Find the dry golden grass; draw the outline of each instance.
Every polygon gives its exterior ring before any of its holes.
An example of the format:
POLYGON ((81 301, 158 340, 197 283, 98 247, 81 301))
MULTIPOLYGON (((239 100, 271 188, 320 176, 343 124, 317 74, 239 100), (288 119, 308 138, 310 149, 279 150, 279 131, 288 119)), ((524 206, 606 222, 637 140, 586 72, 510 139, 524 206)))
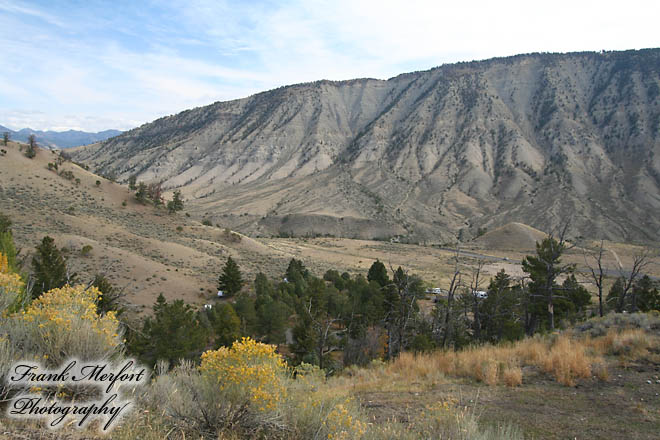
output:
POLYGON ((591 376, 591 367, 592 359, 586 353, 586 348, 584 344, 578 341, 574 341, 566 336, 560 336, 552 346, 547 354, 541 361, 540 367, 547 373, 553 375, 558 382, 570 386, 575 386, 577 378, 587 378, 591 376))
POLYGON ((512 367, 508 367, 502 370, 502 380, 505 385, 513 387, 517 386, 522 384, 522 369, 518 366, 514 366, 512 367))
POLYGON ((512 344, 496 346, 489 345, 472 347, 457 352, 451 351, 442 351, 420 354, 405 353, 384 368, 383 374, 390 377, 405 378, 410 382, 432 379, 438 380, 441 375, 469 378, 490 385, 503 384, 509 386, 517 386, 522 384, 523 378, 522 367, 532 366, 554 378, 557 382, 569 386, 574 386, 577 380, 587 378, 593 375, 602 380, 608 380, 607 367, 600 353, 617 353, 613 347, 622 346, 648 347, 648 339, 639 334, 626 331, 614 337, 592 339, 588 338, 576 339, 567 334, 557 336, 529 338, 512 344), (596 350, 595 347, 604 347, 596 350))
POLYGON ((660 344, 660 338, 641 329, 623 329, 611 328, 602 336, 597 337, 583 336, 569 332, 559 335, 537 336, 510 344, 474 346, 460 351, 440 351, 420 354, 404 353, 393 362, 382 368, 382 375, 409 383, 432 380, 439 381, 445 376, 470 378, 489 385, 504 384, 508 386, 517 386, 522 384, 523 378, 522 367, 532 367, 554 378, 558 383, 573 387, 579 379, 585 379, 593 376, 602 381, 609 381, 609 374, 604 356, 617 356, 621 359, 637 359, 649 355, 649 348, 660 344))

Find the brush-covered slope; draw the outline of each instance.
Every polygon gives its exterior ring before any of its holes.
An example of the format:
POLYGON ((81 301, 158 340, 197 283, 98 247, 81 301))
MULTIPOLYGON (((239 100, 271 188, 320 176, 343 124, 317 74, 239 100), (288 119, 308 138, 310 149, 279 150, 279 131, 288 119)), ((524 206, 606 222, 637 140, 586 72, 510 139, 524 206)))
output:
POLYGON ((221 102, 154 121, 105 142, 74 150, 74 158, 105 174, 116 174, 121 181, 136 173, 139 181, 163 181, 168 188, 181 188, 198 216, 223 219, 243 231, 255 234, 325 234, 366 237, 406 236, 414 240, 442 241, 473 237, 480 226, 490 229, 515 221, 548 231, 569 215, 573 217, 573 232, 587 237, 647 241, 656 239, 660 223, 660 49, 622 52, 526 55, 439 67, 428 71, 405 74, 385 81, 368 79, 338 82, 323 81, 280 88, 235 101, 221 102))
POLYGON ((247 278, 259 271, 277 270, 281 274, 291 255, 273 249, 248 237, 241 237, 216 227, 204 226, 180 213, 168 214, 164 209, 138 203, 126 187, 111 182, 67 161, 62 161, 56 152, 38 148, 36 156, 31 159, 24 156, 25 145, 9 142, 7 146, 0 145, 0 212, 11 220, 13 236, 26 272, 31 270, 30 262, 36 245, 47 235, 54 238, 58 247, 65 251, 69 269, 78 275, 79 282, 88 283, 97 274, 103 274, 119 289, 123 289, 129 304, 140 306, 137 311, 148 310, 161 292, 168 299, 183 299, 191 303, 201 303, 214 296, 219 273, 229 255, 238 261, 247 278), (57 171, 51 165, 58 164, 57 171))

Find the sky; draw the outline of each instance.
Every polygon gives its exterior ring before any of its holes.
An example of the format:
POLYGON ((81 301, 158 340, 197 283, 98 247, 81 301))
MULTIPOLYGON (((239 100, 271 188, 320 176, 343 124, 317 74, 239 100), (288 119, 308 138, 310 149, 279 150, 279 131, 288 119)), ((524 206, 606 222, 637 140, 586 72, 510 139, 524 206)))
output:
POLYGON ((535 52, 561 52, 638 49, 660 46, 660 2, 650 0, 602 1, 447 1, 330 0, 236 1, 208 0, 22 1, 0 0, 0 124, 11 129, 78 130, 130 129, 157 118, 218 101, 236 99, 280 86, 323 79, 340 80, 365 77, 386 79, 406 72, 424 70, 447 63, 535 52))

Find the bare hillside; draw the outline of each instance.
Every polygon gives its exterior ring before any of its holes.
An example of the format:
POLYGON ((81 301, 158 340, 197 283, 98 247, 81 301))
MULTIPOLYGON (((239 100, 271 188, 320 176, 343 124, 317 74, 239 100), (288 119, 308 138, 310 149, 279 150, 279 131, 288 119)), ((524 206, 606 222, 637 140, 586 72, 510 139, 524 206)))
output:
POLYGON ((656 240, 660 222, 660 49, 621 52, 523 55, 508 58, 441 66, 432 70, 401 75, 386 81, 367 79, 339 82, 322 81, 280 88, 235 101, 220 102, 154 121, 103 143, 76 149, 73 156, 101 173, 116 175, 122 182, 135 173, 140 181, 163 181, 168 188, 182 188, 197 217, 223 218, 242 231, 254 235, 325 234, 371 238, 401 236, 404 240, 441 242, 474 237, 479 227, 493 228, 514 221, 549 231, 568 214, 574 216, 575 232, 585 237, 643 241, 656 240))

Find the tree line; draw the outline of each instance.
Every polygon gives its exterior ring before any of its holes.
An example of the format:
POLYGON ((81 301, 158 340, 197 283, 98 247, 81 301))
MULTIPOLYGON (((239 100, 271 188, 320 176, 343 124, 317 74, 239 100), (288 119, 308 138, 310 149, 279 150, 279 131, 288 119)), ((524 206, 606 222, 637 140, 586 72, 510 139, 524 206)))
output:
MULTIPOLYGON (((207 331, 207 337, 199 336, 196 347, 187 346, 191 360, 211 342, 217 346, 226 346, 240 336, 250 336, 265 343, 278 344, 294 364, 309 363, 330 371, 352 364, 364 365, 375 359, 392 359, 403 351, 423 351, 435 349, 457 349, 473 343, 496 343, 515 340, 541 332, 551 332, 560 326, 576 323, 599 311, 592 309, 591 295, 577 278, 575 265, 563 264, 562 257, 569 247, 564 239, 551 236, 537 243, 536 254, 523 258, 522 266, 526 276, 516 279, 502 270, 488 281, 483 273, 483 260, 469 268, 460 264, 459 252, 455 253, 455 268, 446 295, 438 295, 431 311, 424 311, 419 302, 428 295, 423 280, 401 267, 392 268, 379 261, 374 262, 366 274, 353 275, 329 269, 321 278, 312 275, 301 260, 291 259, 281 279, 273 280, 260 273, 255 276, 252 289, 246 289, 239 265, 229 257, 218 279, 218 288, 224 292, 224 298, 210 308, 195 313, 178 299, 169 305, 161 298, 154 308, 154 316, 145 322, 143 341, 149 341, 148 358, 153 360, 163 355, 173 362, 180 353, 155 355, 158 345, 171 348, 183 316, 187 316, 184 334, 197 335, 207 331)), ((618 277, 605 299, 605 312, 660 310, 659 284, 640 272, 632 278, 618 277), (631 286, 621 309, 621 298, 627 284, 631 286)))
MULTIPOLYGON (((649 255, 634 258, 632 270, 618 276, 607 294, 603 293, 604 269, 599 272, 597 263, 589 267, 598 289, 599 305, 593 310, 591 295, 577 279, 575 265, 563 263, 562 258, 570 246, 561 234, 557 238, 550 236, 537 243, 535 253, 522 259, 523 278, 514 278, 503 270, 487 281, 482 260, 471 266, 463 264, 458 250, 454 255, 454 267, 445 294, 436 296, 432 307, 420 307, 420 301, 428 297, 424 280, 401 267, 386 267, 382 261, 375 261, 365 275, 329 270, 321 277, 314 276, 301 260, 291 259, 281 278, 273 280, 261 272, 256 275, 251 287, 247 286, 238 264, 232 257, 228 258, 218 277, 218 288, 224 293, 222 298, 199 309, 178 299, 170 302, 161 294, 153 306, 153 314, 137 324, 125 319, 128 352, 153 366, 161 358, 174 363, 183 358, 194 360, 205 350, 229 345, 244 336, 279 346, 293 364, 310 363, 331 371, 353 364, 364 365, 375 359, 393 359, 403 351, 425 351, 435 349, 458 349, 470 344, 511 341, 541 332, 551 332, 560 326, 578 322, 594 314, 660 310, 658 283, 642 272, 648 266, 649 255)), ((66 259, 51 237, 44 237, 31 258, 29 275, 30 296, 33 300, 48 290, 77 282, 77 276, 68 269, 66 259)), ((97 287, 103 293, 97 305, 100 314, 114 309, 122 316, 126 306, 121 293, 101 273, 88 283, 97 287)), ((0 252, 8 257, 9 264, 18 267, 8 218, 0 214, 0 252)), ((589 257, 603 265, 602 244, 599 261, 597 252, 589 257)))

